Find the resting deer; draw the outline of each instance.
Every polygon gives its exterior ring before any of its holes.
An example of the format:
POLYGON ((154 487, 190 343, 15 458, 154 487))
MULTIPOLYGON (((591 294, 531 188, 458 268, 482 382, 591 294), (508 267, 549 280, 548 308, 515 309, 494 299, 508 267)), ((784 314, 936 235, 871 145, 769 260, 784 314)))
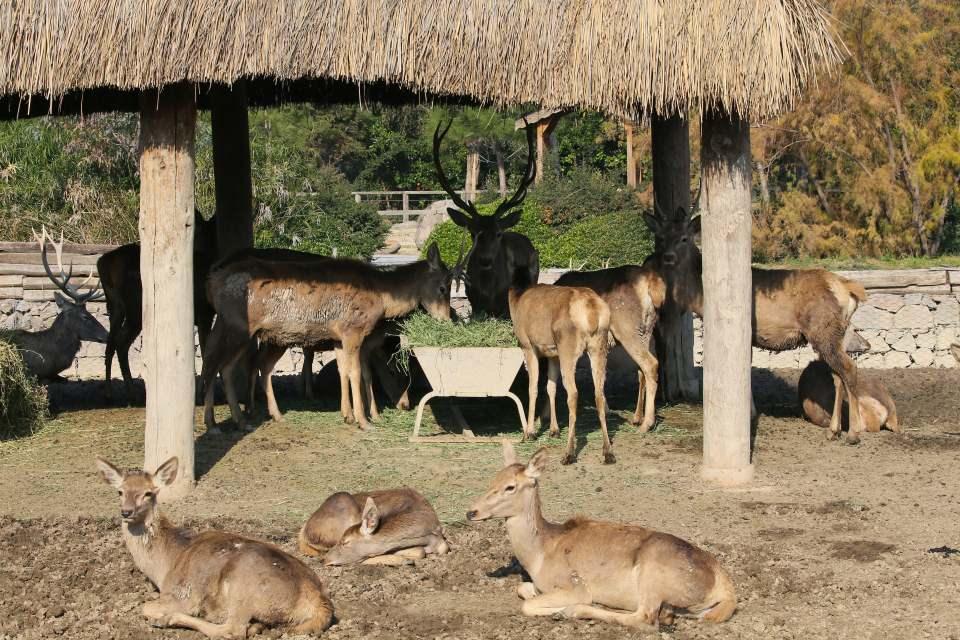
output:
POLYGON ((607 430, 604 388, 611 311, 601 297, 589 288, 546 285, 536 285, 526 288, 522 273, 517 276, 517 285, 509 290, 509 307, 514 331, 524 355, 529 379, 529 397, 527 427, 523 440, 532 440, 535 436, 534 420, 539 378, 539 358, 546 358, 548 365, 547 391, 550 408, 550 436, 560 436, 556 413, 556 385, 561 376, 566 393, 569 414, 568 441, 562 464, 570 464, 576 460, 576 418, 578 398, 575 376, 576 363, 584 351, 589 355, 594 384, 596 404, 603 440, 603 458, 605 463, 614 463, 615 459, 607 430))
POLYGON ((554 284, 558 286, 576 286, 590 288, 606 302, 610 310, 610 330, 613 337, 625 350, 638 366, 639 389, 636 410, 631 419, 632 424, 640 424, 640 432, 647 432, 655 423, 655 402, 658 380, 658 361, 650 346, 660 307, 664 304, 666 285, 662 277, 650 266, 637 266, 629 265, 592 271, 564 273, 554 284))
POLYGON ((955 359, 960 363, 960 344, 953 344, 950 346, 950 350, 955 359))
POLYGON ((299 550, 306 556, 319 556, 322 549, 327 549, 324 559, 325 564, 333 566, 358 563, 396 566, 409 563, 433 553, 443 555, 449 551, 440 523, 433 508, 425 498, 415 490, 406 488, 350 494, 340 491, 327 498, 302 527, 298 536, 299 550))
POLYGON ((174 456, 152 473, 141 471, 122 471, 99 457, 96 462, 102 480, 119 491, 120 496, 123 540, 135 564, 159 590, 160 597, 143 605, 143 614, 153 626, 195 629, 210 638, 242 639, 256 634, 262 626, 284 626, 294 634, 318 633, 328 628, 333 620, 333 608, 325 588, 316 574, 303 563, 272 544, 219 531, 196 532, 174 526, 160 513, 157 495, 176 478, 178 462, 174 456))
POLYGON ((447 208, 451 219, 457 225, 468 230, 473 241, 466 262, 466 292, 473 314, 482 313, 492 317, 509 318, 508 292, 516 272, 523 271, 528 282, 537 283, 539 276, 539 255, 528 238, 522 234, 506 231, 520 222, 521 212, 519 208, 535 176, 535 127, 527 127, 528 157, 527 166, 516 192, 509 198, 500 203, 492 215, 481 215, 472 202, 464 199, 452 188, 443 170, 440 158, 440 145, 451 124, 441 131, 439 123, 433 137, 433 156, 439 182, 458 208, 447 208))
MULTIPOLYGON (((421 306, 437 319, 449 319, 450 287, 454 271, 444 266, 435 242, 428 251, 427 260, 389 270, 381 270, 360 261, 335 259, 319 262, 274 262, 252 259, 231 263, 213 271, 208 280, 208 296, 218 314, 210 339, 201 374, 205 392, 204 420, 209 430, 216 428, 213 412, 213 379, 222 370, 227 398, 235 425, 244 424, 230 374, 254 337, 281 350, 293 345, 315 345, 327 340, 339 341, 338 364, 342 383, 349 379, 353 408, 363 408, 361 385, 361 346, 382 319, 402 316, 421 306)), ((274 418, 281 416, 270 384, 266 384, 268 410, 274 418)), ((354 412, 359 426, 363 430, 370 428, 364 410, 354 412)), ((268 380, 275 362, 266 361, 261 374, 268 380)))
POLYGON ((103 343, 107 341, 107 330, 86 308, 85 303, 100 299, 103 294, 96 286, 83 293, 79 291, 93 276, 92 271, 85 281, 78 286, 71 285, 72 265, 66 273, 62 261, 63 239, 62 235, 59 243, 54 243, 43 227, 41 237, 35 237, 40 245, 42 263, 47 276, 64 295, 55 294, 55 301, 60 311, 51 327, 41 331, 11 330, 2 332, 2 338, 16 346, 22 357, 27 371, 42 381, 58 380, 60 373, 72 365, 83 341, 103 343), (53 244, 58 264, 59 274, 54 275, 48 263, 47 240, 53 244))
MULTIPOLYGON (((807 365, 800 377, 798 385, 798 395, 803 415, 808 421, 826 429, 830 425, 832 405, 835 393, 830 367, 821 360, 816 360, 807 365)), ((902 431, 898 419, 896 405, 881 381, 875 379, 862 377, 859 382, 859 403, 862 422, 865 432, 878 433, 884 425, 896 434, 902 431)))
MULTIPOLYGON (((832 439, 840 435, 842 390, 846 389, 851 418, 847 441, 852 444, 859 442, 862 425, 860 420, 858 375, 856 365, 844 351, 843 340, 852 317, 859 303, 866 300, 866 291, 860 283, 836 275, 823 269, 765 269, 754 268, 752 272, 753 288, 753 345, 773 351, 785 351, 809 344, 832 371, 835 390, 828 437, 832 439)), ((650 257, 645 264, 656 269, 666 280, 668 293, 682 309, 703 315, 702 256, 693 239, 700 231, 700 216, 690 217, 683 208, 679 208, 672 218, 658 210, 656 215, 644 214, 647 224, 661 241, 662 249, 650 257)))
POLYGON ((538 484, 547 464, 546 449, 538 450, 526 465, 519 463, 510 444, 504 443, 505 466, 494 478, 488 491, 473 503, 466 517, 473 522, 496 518, 505 519, 507 533, 515 555, 532 580, 521 584, 516 592, 523 599, 522 612, 528 616, 548 616, 560 613, 568 617, 599 620, 636 628, 658 627, 660 622, 671 623, 675 610, 684 610, 711 622, 724 622, 732 616, 737 606, 734 585, 715 557, 677 537, 638 526, 576 518, 557 524, 546 521, 542 515, 538 484))
MULTIPOLYGON (((105 354, 105 396, 112 399, 112 364, 115 353, 123 376, 126 399, 129 405, 133 395, 133 379, 129 364, 129 349, 142 331, 142 310, 143 300, 140 267, 140 247, 139 242, 123 245, 104 254, 97 260, 97 269, 104 291, 110 322, 110 329, 105 354)), ((199 211, 195 211, 194 262, 194 318, 202 354, 213 321, 214 311, 206 300, 205 285, 207 274, 216 257, 217 247, 215 218, 204 221, 199 211)))

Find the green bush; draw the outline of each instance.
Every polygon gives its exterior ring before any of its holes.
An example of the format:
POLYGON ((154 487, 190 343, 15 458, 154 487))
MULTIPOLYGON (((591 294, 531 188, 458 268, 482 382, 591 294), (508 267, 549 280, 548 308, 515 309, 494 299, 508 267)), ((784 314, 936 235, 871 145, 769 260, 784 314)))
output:
POLYGON ((544 222, 552 226, 566 226, 601 213, 620 212, 632 212, 639 215, 642 211, 636 192, 608 176, 586 167, 579 167, 570 170, 564 177, 547 176, 531 193, 530 197, 538 203, 542 210, 541 216, 544 222))
POLYGON ((0 338, 0 440, 34 433, 44 422, 47 417, 48 407, 46 390, 26 371, 23 360, 15 346, 0 338))

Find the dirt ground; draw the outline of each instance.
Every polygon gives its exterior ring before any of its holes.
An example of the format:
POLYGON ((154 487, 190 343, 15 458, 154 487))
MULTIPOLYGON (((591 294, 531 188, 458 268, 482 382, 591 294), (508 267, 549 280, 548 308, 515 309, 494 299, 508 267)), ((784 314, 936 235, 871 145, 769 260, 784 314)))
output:
MULTIPOLYGON (((660 638, 850 638, 865 639, 960 638, 960 556, 950 552, 960 547, 960 394, 960 370, 875 371, 893 391, 906 433, 867 434, 859 447, 826 441, 823 431, 795 417, 795 372, 755 372, 755 387, 761 414, 755 448, 756 480, 744 489, 720 490, 699 481, 701 407, 678 405, 661 408, 657 431, 642 436, 625 422, 632 397, 614 396, 611 423, 618 464, 602 466, 592 406, 581 407, 583 446, 575 466, 554 465, 541 482, 546 515, 558 521, 575 514, 637 523, 676 534, 716 554, 734 578, 741 604, 732 621, 715 627, 685 618, 659 632, 660 638)), ((407 442, 413 415, 391 411, 373 434, 361 434, 338 420, 332 397, 315 406, 291 401, 288 384, 280 403, 289 410, 284 423, 266 423, 249 435, 208 436, 198 427, 198 486, 190 497, 165 509, 174 520, 202 528, 216 527, 265 538, 295 553, 294 536, 301 523, 329 492, 408 485, 419 489, 432 501, 444 523, 454 552, 404 568, 366 567, 327 568, 310 561, 330 589, 338 621, 326 635, 335 640, 366 638, 613 638, 654 636, 598 623, 522 616, 515 589, 520 577, 501 523, 466 524, 463 514, 501 464, 500 447, 485 445, 413 445, 407 442)), ((139 607, 155 593, 121 545, 116 493, 95 479, 93 457, 100 454, 123 466, 137 466, 142 460, 143 409, 96 408, 92 386, 59 403, 63 411, 39 435, 0 443, 0 638, 200 638, 196 632, 152 629, 142 619, 139 607), (77 396, 91 406, 78 408, 77 396)), ((463 406, 468 421, 481 432, 518 433, 519 424, 509 405, 493 400, 463 406)), ((562 443, 543 436, 538 443, 518 448, 523 455, 544 444, 559 456, 562 443)), ((442 421, 446 410, 440 402, 436 413, 442 421)))

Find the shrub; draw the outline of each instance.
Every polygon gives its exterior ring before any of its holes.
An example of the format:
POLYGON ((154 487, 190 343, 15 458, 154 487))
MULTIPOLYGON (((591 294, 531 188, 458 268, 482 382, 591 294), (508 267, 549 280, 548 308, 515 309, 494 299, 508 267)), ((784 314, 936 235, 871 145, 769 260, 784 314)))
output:
POLYGON ((638 215, 643 211, 636 193, 608 176, 586 167, 579 167, 571 170, 563 177, 549 176, 529 194, 541 207, 541 217, 544 222, 552 226, 566 226, 601 213, 620 212, 632 212, 638 215))
POLYGON ((46 391, 26 370, 23 360, 15 346, 0 339, 0 440, 34 433, 43 423, 47 416, 48 407, 46 391))

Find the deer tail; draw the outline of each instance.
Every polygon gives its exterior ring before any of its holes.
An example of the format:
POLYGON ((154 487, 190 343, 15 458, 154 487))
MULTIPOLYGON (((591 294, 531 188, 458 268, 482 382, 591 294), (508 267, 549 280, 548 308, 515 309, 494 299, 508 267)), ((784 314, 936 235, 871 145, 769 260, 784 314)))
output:
POLYGON ((717 567, 715 574, 715 582, 707 600, 708 606, 699 614, 701 618, 707 621, 717 623, 725 622, 732 616, 737 607, 737 601, 735 589, 729 577, 722 568, 717 567))
POLYGON ((865 288, 863 284, 855 280, 844 279, 844 283, 850 294, 854 298, 859 302, 864 302, 867 300, 867 296, 865 288))
POLYGON ((325 588, 319 586, 303 593, 297 608, 297 619, 303 620, 289 631, 296 635, 313 635, 324 631, 330 627, 334 616, 333 606, 327 596, 325 588))

